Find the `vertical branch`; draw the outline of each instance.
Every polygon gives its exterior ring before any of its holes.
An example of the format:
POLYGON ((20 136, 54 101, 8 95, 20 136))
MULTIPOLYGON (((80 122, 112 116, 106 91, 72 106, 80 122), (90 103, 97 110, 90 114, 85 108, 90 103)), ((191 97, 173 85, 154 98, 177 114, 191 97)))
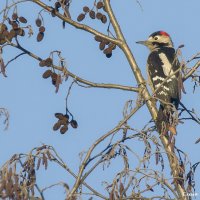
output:
MULTIPOLYGON (((147 89, 145 79, 144 79, 140 70, 132 53, 125 39, 118 23, 115 17, 110 4, 110 0, 104 0, 105 6, 111 22, 113 27, 116 32, 118 39, 122 40, 122 44, 118 44, 124 53, 129 63, 135 77, 137 81, 138 85, 141 90, 141 93, 145 101, 151 115, 154 120, 156 120, 157 114, 157 110, 156 106, 147 89)), ((184 188, 182 188, 176 181, 178 176, 179 178, 179 170, 178 172, 179 164, 178 159, 172 149, 170 145, 168 145, 168 141, 166 137, 160 137, 162 143, 164 147, 167 154, 171 170, 171 172, 175 180, 174 183, 177 192, 180 198, 184 200, 188 198, 185 195, 186 192, 184 188)))

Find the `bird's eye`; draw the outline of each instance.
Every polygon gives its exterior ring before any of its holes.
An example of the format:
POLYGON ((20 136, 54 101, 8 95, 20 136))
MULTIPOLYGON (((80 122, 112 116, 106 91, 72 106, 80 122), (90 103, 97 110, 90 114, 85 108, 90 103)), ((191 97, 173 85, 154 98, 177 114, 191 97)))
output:
POLYGON ((156 40, 158 40, 158 37, 156 36, 153 38, 156 40))

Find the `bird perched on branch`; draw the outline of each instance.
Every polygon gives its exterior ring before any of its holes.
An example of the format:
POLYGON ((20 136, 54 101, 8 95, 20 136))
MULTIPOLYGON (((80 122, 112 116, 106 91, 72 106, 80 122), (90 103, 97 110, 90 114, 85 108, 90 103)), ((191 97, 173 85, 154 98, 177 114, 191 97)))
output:
POLYGON ((151 51, 148 57, 147 64, 147 69, 149 80, 150 85, 154 96, 156 100, 159 100, 160 106, 157 117, 156 123, 159 133, 164 134, 168 131, 173 132, 171 133, 176 134, 176 127, 178 120, 178 118, 176 114, 181 97, 181 91, 183 87, 182 82, 181 70, 181 66, 179 62, 177 57, 176 52, 173 46, 173 43, 169 34, 163 31, 157 31, 150 35, 146 41, 142 41, 136 42, 146 46, 151 51))

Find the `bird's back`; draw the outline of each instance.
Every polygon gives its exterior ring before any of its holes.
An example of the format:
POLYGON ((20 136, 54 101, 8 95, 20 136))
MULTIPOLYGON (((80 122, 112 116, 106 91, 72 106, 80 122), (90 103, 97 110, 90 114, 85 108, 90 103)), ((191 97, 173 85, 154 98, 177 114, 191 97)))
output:
POLYGON ((170 47, 165 47, 163 46, 152 51, 149 56, 147 62, 148 75, 149 75, 150 82, 153 87, 153 92, 155 92, 155 96, 161 101, 161 104, 172 103, 174 103, 177 108, 178 105, 179 100, 180 102, 180 90, 179 83, 180 75, 180 71, 178 71, 175 75, 174 72, 176 71, 180 68, 180 64, 177 58, 174 48, 170 47))

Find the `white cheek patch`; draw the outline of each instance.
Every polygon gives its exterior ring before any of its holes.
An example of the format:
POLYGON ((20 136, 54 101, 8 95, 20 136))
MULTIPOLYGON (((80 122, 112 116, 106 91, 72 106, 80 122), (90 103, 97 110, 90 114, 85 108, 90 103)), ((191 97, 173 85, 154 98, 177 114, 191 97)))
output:
MULTIPOLYGON (((162 67, 163 69, 164 74, 167 76, 171 75, 172 74, 173 74, 172 65, 171 64, 164 53, 160 53, 159 56, 160 58, 163 63, 162 67)), ((175 78, 175 75, 172 76, 172 78, 175 78)))

